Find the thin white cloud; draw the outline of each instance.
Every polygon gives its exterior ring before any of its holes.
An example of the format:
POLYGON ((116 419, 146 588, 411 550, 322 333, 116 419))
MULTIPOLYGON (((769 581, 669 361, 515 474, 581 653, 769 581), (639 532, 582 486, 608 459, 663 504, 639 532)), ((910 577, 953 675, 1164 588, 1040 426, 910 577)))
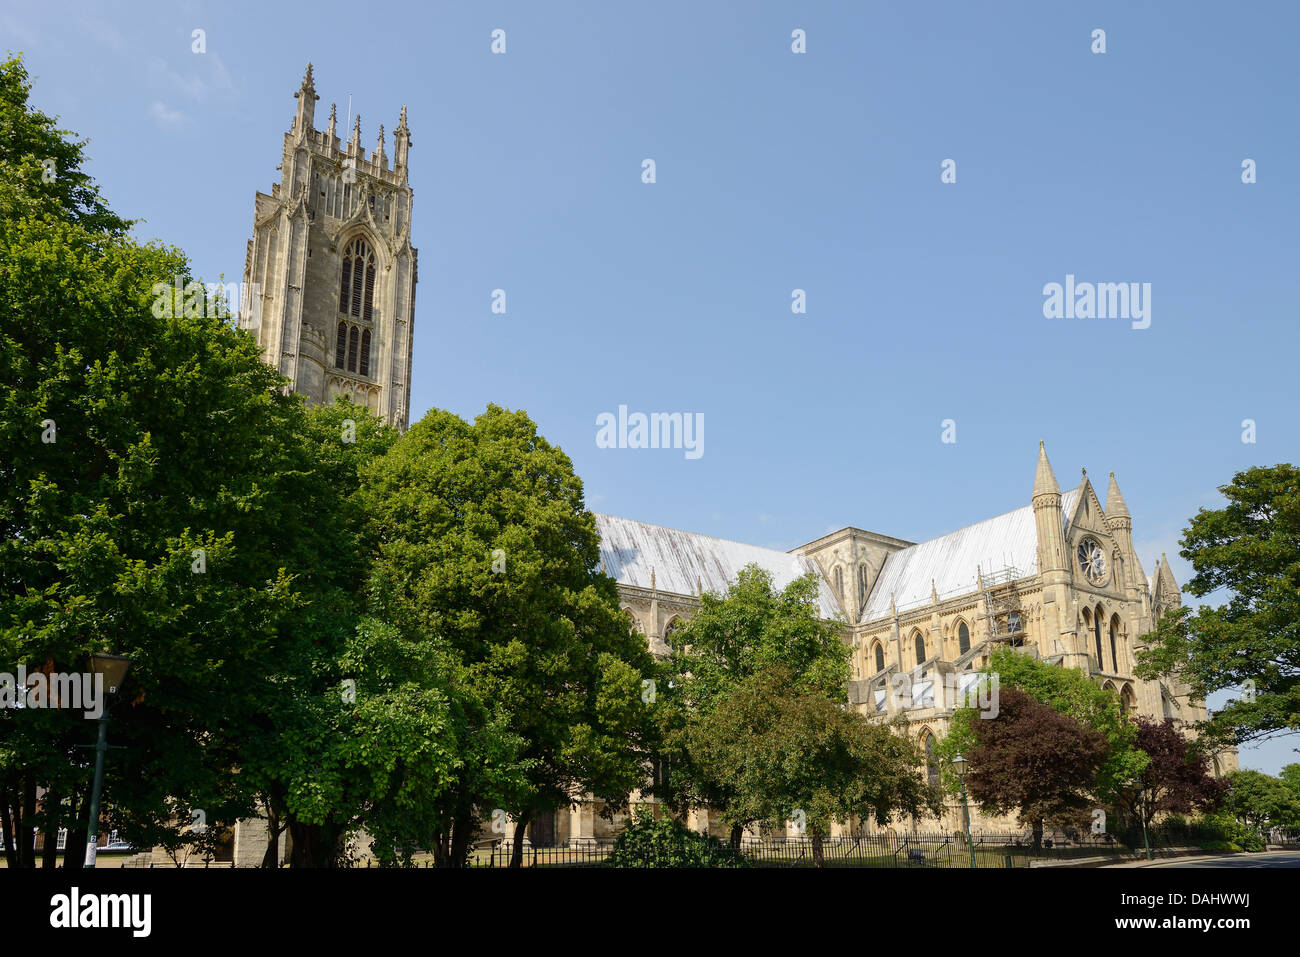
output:
POLYGON ((231 76, 219 54, 212 52, 201 54, 188 54, 192 62, 184 72, 174 70, 163 58, 155 56, 148 62, 151 81, 169 93, 180 95, 197 102, 204 102, 213 97, 234 92, 235 88, 231 76))
POLYGON ((154 101, 150 108, 150 115, 161 128, 168 129, 177 129, 185 125, 188 121, 188 117, 179 110, 172 110, 159 101, 154 101))

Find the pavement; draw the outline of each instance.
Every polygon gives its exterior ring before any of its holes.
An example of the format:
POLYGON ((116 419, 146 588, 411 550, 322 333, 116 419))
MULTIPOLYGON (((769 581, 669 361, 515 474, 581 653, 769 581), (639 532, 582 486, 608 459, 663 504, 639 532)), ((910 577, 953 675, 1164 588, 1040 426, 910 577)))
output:
POLYGON ((1141 860, 1109 865, 1109 867, 1126 868, 1138 867, 1143 868, 1207 868, 1230 869, 1257 868, 1300 868, 1300 850, 1283 850, 1258 853, 1243 853, 1190 856, 1186 857, 1151 861, 1141 860))

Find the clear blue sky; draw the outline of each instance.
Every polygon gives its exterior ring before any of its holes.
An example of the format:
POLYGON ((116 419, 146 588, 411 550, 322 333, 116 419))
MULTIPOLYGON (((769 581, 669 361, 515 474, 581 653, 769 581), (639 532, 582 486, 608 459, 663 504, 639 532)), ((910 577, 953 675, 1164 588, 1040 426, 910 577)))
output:
MULTIPOLYGON (((1028 503, 1038 439, 1044 439, 1062 486, 1075 484, 1083 465, 1101 486, 1114 469, 1134 517, 1134 536, 1146 571, 1167 550, 1181 582, 1191 571, 1175 553, 1181 528, 1239 468, 1293 460, 1300 445, 1296 366, 1300 138, 1297 125, 1297 3, 558 3, 128 3, 75 5, 0 1, 0 47, 26 51, 38 105, 90 140, 90 171, 117 212, 146 220, 138 231, 184 248, 202 277, 240 279, 256 190, 269 191, 306 61, 314 61, 320 126, 332 100, 361 113, 366 149, 407 103, 413 139, 414 244, 420 249, 412 417, 439 406, 471 418, 489 402, 525 409, 574 460, 595 510, 787 549, 847 524, 918 541, 1028 503), (618 409, 703 413, 705 455, 689 461, 680 450, 597 449, 595 417, 618 409), (1042 288, 1070 273, 1082 281, 1151 283, 1151 328, 1116 319, 1046 320, 1042 288), (792 289, 807 290, 807 315, 790 313, 792 289), (489 312, 494 288, 506 289, 508 315, 489 312), (507 54, 490 53, 492 29, 506 30, 507 54), (807 31, 807 54, 791 53, 793 29, 807 31), (1243 159, 1256 160, 1258 183, 1241 183, 1243 159), (956 160, 957 183, 940 183, 941 162, 956 160), (941 443, 942 420, 955 419, 957 443, 941 443), (191 53, 193 29, 206 30, 206 54, 191 53), (1091 53, 1093 29, 1106 30, 1106 54, 1091 53), (656 160, 657 183, 641 183, 644 158, 656 160), (1257 422, 1257 443, 1241 442, 1245 418, 1257 422)), ((1273 770, 1296 758, 1292 741, 1241 752, 1243 764, 1273 770)))

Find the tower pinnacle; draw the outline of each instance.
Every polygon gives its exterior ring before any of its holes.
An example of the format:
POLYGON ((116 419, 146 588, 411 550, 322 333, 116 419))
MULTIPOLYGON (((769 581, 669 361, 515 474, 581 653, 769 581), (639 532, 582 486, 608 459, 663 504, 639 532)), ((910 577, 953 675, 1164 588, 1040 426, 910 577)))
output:
POLYGON ((295 115, 294 132, 300 137, 313 128, 314 118, 314 104, 319 98, 315 92, 312 64, 308 62, 305 74, 299 89, 294 95, 298 102, 295 115))
POLYGON ((1119 518, 1131 518, 1130 513, 1117 484, 1113 470, 1109 477, 1109 483, 1105 507, 1105 511, 1108 517, 1119 518))
POLYGON ((1040 446, 1032 495, 1036 497, 1044 494, 1059 494, 1060 490, 1053 471, 1045 451, 1044 442, 1040 440, 1040 446))

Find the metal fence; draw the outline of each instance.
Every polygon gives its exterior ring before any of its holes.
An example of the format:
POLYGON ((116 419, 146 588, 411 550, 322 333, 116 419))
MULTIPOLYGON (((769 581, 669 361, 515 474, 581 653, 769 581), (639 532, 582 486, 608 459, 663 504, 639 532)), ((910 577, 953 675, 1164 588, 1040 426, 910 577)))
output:
MULTIPOLYGON (((1029 833, 976 833, 970 846, 962 833, 886 834, 825 838, 822 842, 823 866, 846 868, 970 868, 973 849, 977 869, 1025 868, 1037 863, 1108 860, 1117 862, 1143 858, 1145 851, 1140 829, 1134 835, 1045 833, 1037 847, 1029 833)), ((741 853, 752 866, 764 868, 814 867, 814 850, 811 838, 786 838, 748 839, 741 843, 741 853)), ((613 841, 569 846, 540 847, 525 844, 520 860, 523 867, 587 868, 605 865, 614 847, 613 841)), ((1185 828, 1152 828, 1146 833, 1153 857, 1167 857, 1196 844, 1185 828)), ((507 868, 512 863, 511 843, 499 840, 475 846, 466 864, 472 868, 507 868)), ((122 862, 125 867, 176 867, 175 863, 158 863, 139 858, 122 862)), ((229 862, 186 860, 184 867, 231 867, 229 862)), ((431 868, 436 865, 431 855, 420 853, 412 863, 416 868, 431 868)), ((352 865, 361 868, 380 868, 379 862, 369 857, 352 865)))
MULTIPOLYGON (((972 852, 963 834, 933 833, 901 836, 889 834, 826 838, 821 842, 824 867, 924 868, 970 868, 972 852)), ((1145 854, 1140 835, 1136 843, 1110 835, 1082 835, 1046 834, 1037 848, 1028 833, 984 834, 972 838, 976 868, 1025 868, 1036 862, 1062 862, 1104 858, 1120 861, 1140 858, 1145 854)), ((813 840, 806 838, 747 840, 741 844, 741 854, 756 867, 814 867, 813 840)), ((524 846, 520 864, 525 867, 589 867, 603 865, 613 850, 613 842, 567 847, 524 846)), ((512 847, 504 841, 475 848, 468 862, 470 867, 484 868, 509 867, 512 847)), ((1176 848, 1192 846, 1185 833, 1151 829, 1148 833, 1152 857, 1169 857, 1176 848)), ((432 859, 416 860, 416 866, 433 867, 432 859)), ((377 866, 372 860, 361 866, 377 866)))

